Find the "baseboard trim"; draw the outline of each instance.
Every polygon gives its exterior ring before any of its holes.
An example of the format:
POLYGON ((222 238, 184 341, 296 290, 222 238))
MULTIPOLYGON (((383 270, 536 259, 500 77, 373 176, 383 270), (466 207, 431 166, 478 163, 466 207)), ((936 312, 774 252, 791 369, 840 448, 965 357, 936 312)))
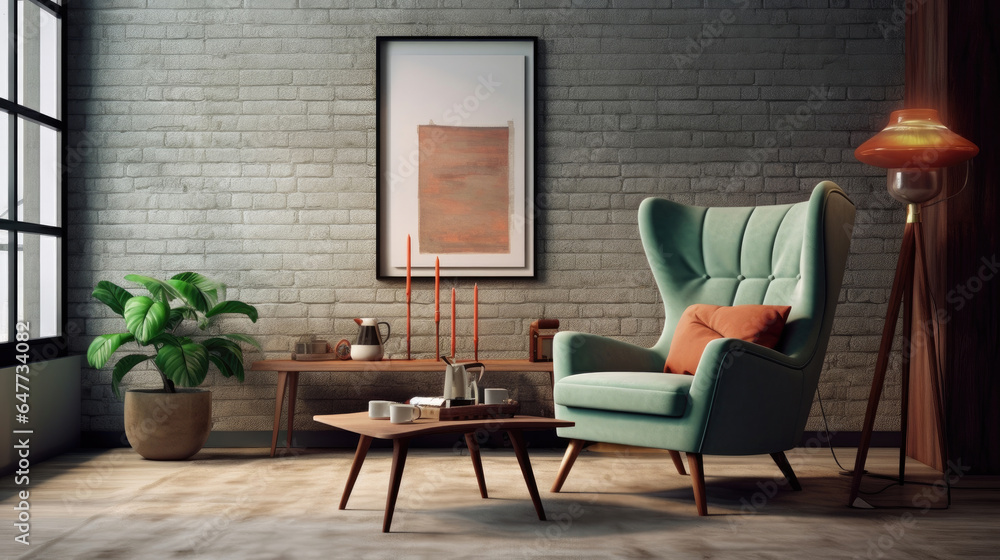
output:
MULTIPOLYGON (((357 435, 343 431, 325 430, 296 430, 293 435, 292 446, 296 448, 354 448, 357 444, 357 435)), ((212 431, 205 448, 233 448, 270 447, 272 431, 212 431)), ((857 447, 860 440, 860 431, 828 433, 824 432, 804 432, 799 447, 857 447)), ((81 448, 113 448, 130 447, 123 432, 83 432, 81 439, 81 448)), ((557 436, 554 429, 525 432, 525 440, 529 447, 540 448, 564 448, 567 440, 557 436)), ((450 448, 457 444, 464 445, 464 437, 459 434, 446 434, 414 438, 411 446, 417 448, 450 448)), ((900 432, 873 432, 871 447, 898 447, 900 442, 900 432)), ((498 448, 511 446, 504 432, 490 434, 489 440, 480 444, 486 448, 498 448)), ((376 448, 392 448, 389 440, 375 440, 372 446, 376 448)), ((278 448, 284 447, 288 438, 283 431, 279 433, 278 448)))
MULTIPOLYGON (((824 431, 803 432, 802 438, 799 443, 799 447, 858 447, 861 439, 861 431, 836 432, 828 433, 824 431)), ((899 447, 901 442, 901 433, 894 431, 877 431, 872 433, 871 447, 890 448, 899 447)))

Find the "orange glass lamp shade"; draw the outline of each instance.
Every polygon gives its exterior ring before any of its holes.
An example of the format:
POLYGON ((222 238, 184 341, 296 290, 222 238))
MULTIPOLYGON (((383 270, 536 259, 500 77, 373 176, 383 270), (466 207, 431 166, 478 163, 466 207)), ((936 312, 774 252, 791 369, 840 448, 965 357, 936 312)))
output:
POLYGON ((922 203, 935 197, 941 190, 940 169, 969 160, 980 151, 976 145, 948 129, 939 119, 937 111, 933 109, 904 109, 892 112, 889 124, 879 133, 865 142, 855 150, 855 157, 863 163, 889 169, 888 180, 888 190, 893 197, 905 203, 922 203))

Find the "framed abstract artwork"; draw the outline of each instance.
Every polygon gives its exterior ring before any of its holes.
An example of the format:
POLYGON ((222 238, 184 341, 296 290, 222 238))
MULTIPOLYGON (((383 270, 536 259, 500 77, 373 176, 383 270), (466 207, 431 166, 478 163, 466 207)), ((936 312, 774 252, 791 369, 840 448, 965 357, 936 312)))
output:
POLYGON ((378 278, 405 277, 408 255, 414 277, 433 277, 435 262, 439 257, 442 277, 535 277, 534 191, 535 187, 535 108, 537 37, 377 37, 376 44, 377 249, 376 270, 378 278))

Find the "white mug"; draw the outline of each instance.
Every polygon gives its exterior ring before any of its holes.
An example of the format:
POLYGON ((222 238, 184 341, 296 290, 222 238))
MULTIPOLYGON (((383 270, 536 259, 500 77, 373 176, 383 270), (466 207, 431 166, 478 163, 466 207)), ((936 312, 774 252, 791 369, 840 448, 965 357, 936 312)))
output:
POLYGON ((392 404, 390 407, 390 423, 409 423, 420 418, 421 416, 421 409, 417 406, 405 404, 392 404))
POLYGON ((486 388, 484 391, 484 404, 491 405, 504 404, 509 398, 509 394, 506 388, 486 388))
POLYGON ((369 417, 375 419, 385 419, 390 417, 390 406, 397 403, 393 401, 377 400, 371 400, 369 403, 369 417))

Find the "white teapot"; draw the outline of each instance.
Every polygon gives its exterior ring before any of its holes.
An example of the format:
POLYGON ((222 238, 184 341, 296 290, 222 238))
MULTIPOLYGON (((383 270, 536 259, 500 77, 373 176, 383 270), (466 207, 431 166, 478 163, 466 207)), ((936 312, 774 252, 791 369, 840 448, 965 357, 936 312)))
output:
POLYGON ((476 362, 472 363, 452 364, 447 358, 442 356, 446 364, 444 388, 444 399, 473 399, 475 404, 479 404, 478 391, 478 382, 482 380, 485 370, 484 364, 476 362), (482 368, 478 376, 466 370, 475 367, 482 368))

